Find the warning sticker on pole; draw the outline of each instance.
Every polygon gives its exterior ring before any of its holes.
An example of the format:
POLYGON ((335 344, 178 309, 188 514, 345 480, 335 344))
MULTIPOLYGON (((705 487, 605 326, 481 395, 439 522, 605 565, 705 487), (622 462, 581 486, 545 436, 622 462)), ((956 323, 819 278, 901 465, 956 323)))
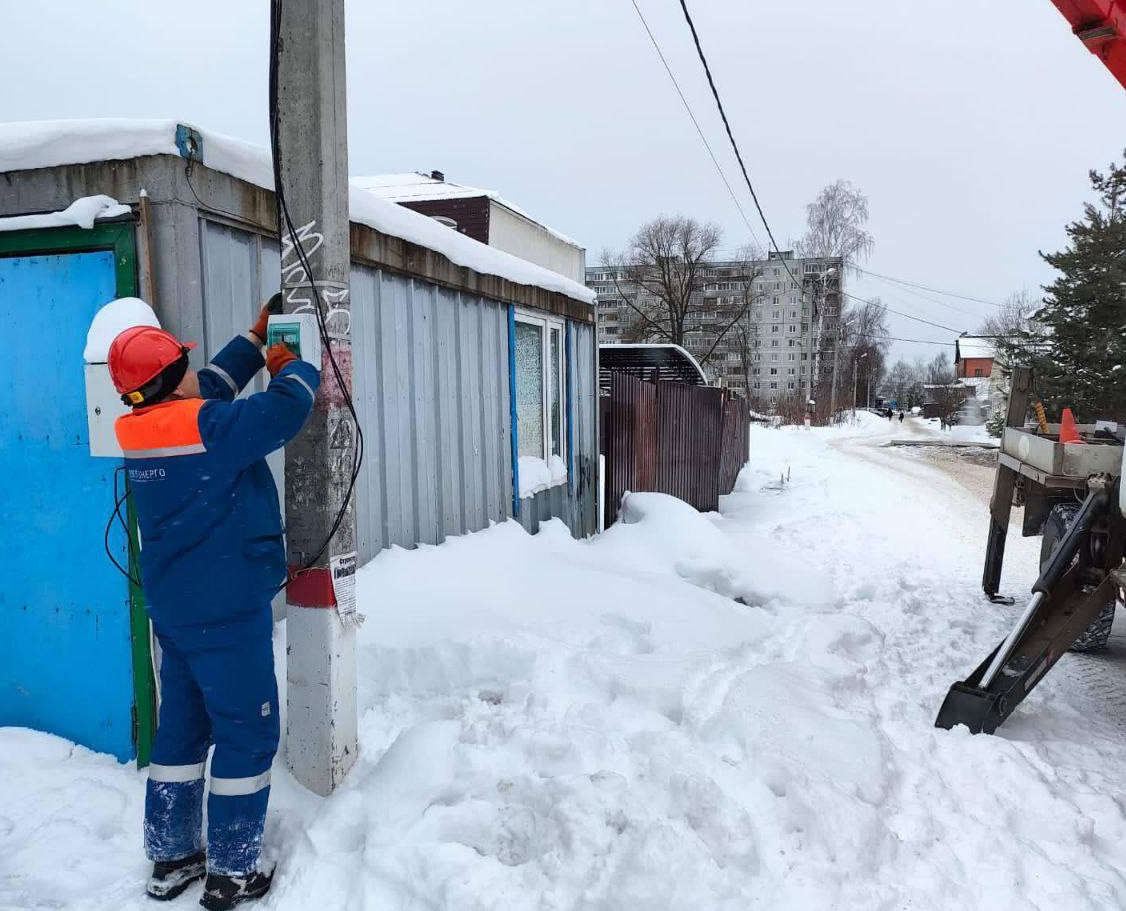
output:
POLYGON ((330 557, 330 568, 337 612, 343 620, 359 625, 363 618, 357 612, 355 577, 357 565, 357 552, 352 552, 330 557))

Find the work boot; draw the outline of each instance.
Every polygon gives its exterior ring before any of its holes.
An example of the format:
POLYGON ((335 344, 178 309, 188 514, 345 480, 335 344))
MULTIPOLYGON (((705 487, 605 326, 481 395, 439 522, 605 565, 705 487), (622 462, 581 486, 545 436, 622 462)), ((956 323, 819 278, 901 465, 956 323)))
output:
POLYGON ((271 885, 273 873, 254 871, 248 874, 239 876, 231 876, 212 873, 208 873, 200 904, 209 911, 227 911, 244 901, 260 898, 267 893, 271 885))
POLYGON ((146 889, 148 896, 157 900, 164 901, 174 899, 182 893, 194 882, 202 878, 205 874, 206 860, 206 853, 202 850, 183 859, 171 861, 158 861, 154 863, 154 868, 146 889))

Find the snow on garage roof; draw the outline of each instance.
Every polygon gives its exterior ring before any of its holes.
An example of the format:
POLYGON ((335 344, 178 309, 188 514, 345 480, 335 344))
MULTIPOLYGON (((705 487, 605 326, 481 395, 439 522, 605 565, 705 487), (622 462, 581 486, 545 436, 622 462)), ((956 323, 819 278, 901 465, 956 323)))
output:
MULTIPOLYGON (((171 120, 115 119, 89 119, 0 123, 0 172, 126 159, 152 155, 180 155, 176 139, 179 125, 189 126, 202 136, 203 165, 266 189, 274 189, 270 152, 264 147, 171 120)), ((536 286, 592 305, 596 292, 559 274, 476 241, 429 218, 376 195, 353 182, 349 203, 351 220, 384 233, 438 252, 457 264, 483 274, 495 275, 515 283, 536 286)))
POLYGON ((508 209, 517 215, 535 224, 562 242, 580 249, 584 249, 580 243, 546 225, 494 191, 459 184, 419 172, 352 177, 352 185, 361 187, 384 199, 399 203, 485 197, 508 209))
POLYGON ((992 359, 994 355, 994 345, 992 337, 963 335, 956 339, 956 359, 961 360, 973 358, 982 359, 992 359))

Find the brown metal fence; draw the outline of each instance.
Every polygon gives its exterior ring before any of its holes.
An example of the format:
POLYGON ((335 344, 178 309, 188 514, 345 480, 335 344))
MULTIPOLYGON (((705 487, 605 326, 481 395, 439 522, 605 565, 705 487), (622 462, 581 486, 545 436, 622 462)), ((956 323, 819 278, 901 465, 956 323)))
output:
POLYGON ((602 398, 602 449, 606 460, 605 525, 616 520, 623 495, 628 491, 656 491, 674 495, 702 511, 717 510, 719 497, 732 491, 738 472, 749 456, 749 411, 745 401, 721 389, 664 382, 647 382, 626 374, 614 373, 609 396, 602 398))

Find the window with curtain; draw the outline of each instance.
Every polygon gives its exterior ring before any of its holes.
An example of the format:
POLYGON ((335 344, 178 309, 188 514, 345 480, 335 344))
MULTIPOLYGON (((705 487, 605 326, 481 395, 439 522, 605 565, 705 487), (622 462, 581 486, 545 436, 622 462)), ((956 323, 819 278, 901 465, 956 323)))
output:
POLYGON ((518 446, 519 455, 545 458, 544 443, 544 431, 545 425, 543 411, 544 387, 543 331, 534 324, 518 321, 515 325, 515 375, 518 446))

